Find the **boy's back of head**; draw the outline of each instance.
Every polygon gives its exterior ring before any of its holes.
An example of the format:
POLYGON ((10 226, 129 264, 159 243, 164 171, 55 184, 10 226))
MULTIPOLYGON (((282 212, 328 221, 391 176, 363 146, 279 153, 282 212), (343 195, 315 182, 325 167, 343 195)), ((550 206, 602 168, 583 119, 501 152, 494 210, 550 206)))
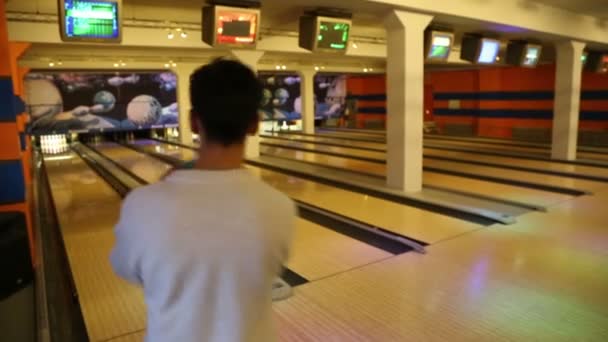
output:
POLYGON ((262 98, 262 87, 255 73, 249 68, 240 62, 226 59, 218 59, 200 68, 193 73, 190 79, 190 94, 193 118, 199 120, 204 138, 209 143, 220 144, 224 146, 243 143, 247 134, 252 134, 256 132, 259 119, 258 111, 262 98))

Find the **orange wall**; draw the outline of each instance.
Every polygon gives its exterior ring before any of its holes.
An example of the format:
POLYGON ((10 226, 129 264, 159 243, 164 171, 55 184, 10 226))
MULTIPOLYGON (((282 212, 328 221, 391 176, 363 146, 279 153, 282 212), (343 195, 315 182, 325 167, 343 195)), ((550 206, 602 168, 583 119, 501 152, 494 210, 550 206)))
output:
MULTIPOLYGON (((555 80, 555 65, 545 65, 533 69, 514 67, 499 67, 476 70, 458 71, 428 72, 426 78, 426 83, 431 86, 435 95, 450 93, 462 93, 481 94, 490 92, 495 93, 553 93, 555 80)), ((460 111, 447 115, 435 115, 434 119, 441 130, 446 124, 461 123, 472 124, 478 135, 492 137, 511 138, 512 127, 541 128, 551 129, 552 123, 550 119, 536 117, 531 114, 528 118, 524 115, 526 111, 545 112, 552 112, 554 103, 552 98, 532 99, 488 99, 478 100, 464 99, 451 102, 459 102, 460 111), (510 117, 510 113, 502 117, 484 117, 474 113, 493 111, 499 116, 501 111, 506 112, 519 112, 522 117, 510 117), (466 109, 471 110, 471 115, 467 115, 466 109)), ((593 112, 607 117, 600 120, 581 120, 580 128, 587 130, 603 130, 608 129, 608 99, 581 100, 581 112, 593 112)), ((590 73, 584 72, 582 79, 582 87, 583 93, 592 90, 608 91, 608 75, 590 73)), ((434 110, 455 109, 449 107, 450 101, 445 99, 435 99, 434 104, 434 110)))

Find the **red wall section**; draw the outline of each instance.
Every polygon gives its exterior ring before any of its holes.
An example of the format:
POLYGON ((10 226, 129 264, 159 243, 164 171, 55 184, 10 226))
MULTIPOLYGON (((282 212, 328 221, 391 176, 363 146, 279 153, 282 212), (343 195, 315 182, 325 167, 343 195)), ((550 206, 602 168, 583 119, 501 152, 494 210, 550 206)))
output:
MULTIPOLYGON (((347 79, 347 92, 355 96, 370 95, 386 95, 386 77, 383 75, 370 75, 368 76, 349 76, 347 79)), ((365 122, 370 120, 379 121, 386 121, 386 114, 376 114, 358 113, 356 119, 357 128, 361 128, 365 127, 365 122)), ((357 100, 357 106, 359 109, 367 107, 382 107, 386 108, 386 101, 372 100, 357 100)))
MULTIPOLYGON (((495 67, 464 71, 442 71, 428 72, 425 78, 425 85, 430 86, 434 93, 473 93, 496 92, 553 92, 555 85, 555 65, 544 65, 537 68, 501 67, 495 67)), ((441 131, 448 124, 472 124, 478 135, 491 137, 510 138, 513 127, 528 128, 541 128, 552 129, 552 120, 516 118, 492 118, 467 116, 464 110, 462 116, 437 116, 433 117, 441 131)), ((481 101, 467 100, 453 101, 457 109, 501 110, 553 110, 554 100, 485 100, 481 101)), ((608 91, 608 75, 584 72, 582 76, 582 91, 599 90, 608 91)), ((594 100, 581 100, 581 111, 591 111, 608 112, 608 99, 594 100)), ((587 120, 580 122, 580 130, 608 130, 608 120, 587 120)), ((449 108, 450 101, 440 100, 434 100, 434 109, 443 108, 449 108)))

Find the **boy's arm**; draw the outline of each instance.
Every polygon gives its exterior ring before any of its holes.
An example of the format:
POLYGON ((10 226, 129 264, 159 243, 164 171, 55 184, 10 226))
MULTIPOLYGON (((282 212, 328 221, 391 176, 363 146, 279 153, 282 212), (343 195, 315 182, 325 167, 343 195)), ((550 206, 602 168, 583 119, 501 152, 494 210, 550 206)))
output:
POLYGON ((130 282, 135 284, 142 285, 143 283, 141 276, 141 259, 139 243, 143 237, 138 234, 139 223, 137 219, 137 215, 133 201, 132 193, 124 199, 119 220, 115 228, 115 244, 110 256, 110 260, 113 268, 116 274, 130 282))

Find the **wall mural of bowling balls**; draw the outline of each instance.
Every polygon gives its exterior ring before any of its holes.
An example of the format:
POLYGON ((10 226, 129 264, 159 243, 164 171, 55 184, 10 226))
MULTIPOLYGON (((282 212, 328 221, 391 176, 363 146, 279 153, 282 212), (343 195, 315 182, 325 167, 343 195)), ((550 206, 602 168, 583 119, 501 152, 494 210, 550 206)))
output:
POLYGON ((263 86, 263 97, 260 110, 261 119, 265 121, 270 121, 274 120, 283 121, 297 120, 301 119, 301 91, 300 93, 301 79, 299 75, 292 74, 259 73, 259 79, 263 86))
POLYGON ((27 110, 30 116, 30 130, 32 134, 44 134, 54 132, 64 132, 78 130, 130 130, 150 128, 152 126, 174 126, 178 124, 178 110, 176 89, 177 85, 176 75, 170 72, 86 72, 32 72, 26 75, 24 82, 27 110))
POLYGON ((347 75, 325 74, 316 74, 314 81, 315 105, 315 118, 320 119, 337 118, 344 115, 346 106, 345 107, 347 92, 347 75))

